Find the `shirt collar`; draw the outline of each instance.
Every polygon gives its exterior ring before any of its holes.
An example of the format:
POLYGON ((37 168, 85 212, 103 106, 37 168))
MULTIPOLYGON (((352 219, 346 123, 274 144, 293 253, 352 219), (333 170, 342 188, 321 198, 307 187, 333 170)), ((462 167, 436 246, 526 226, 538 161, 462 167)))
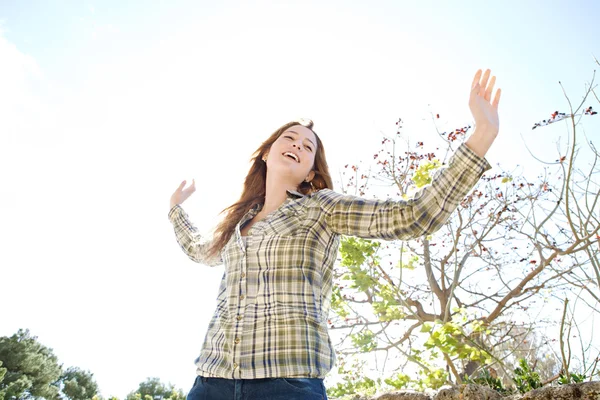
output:
POLYGON ((304 197, 304 195, 294 190, 286 190, 288 197, 293 197, 300 198, 304 197))
MULTIPOLYGON (((296 199, 305 197, 306 196, 297 191, 293 190, 286 190, 288 196, 288 200, 291 199, 296 199)), ((253 218, 262 208, 264 204, 256 204, 256 205, 252 207, 249 211, 253 218)))

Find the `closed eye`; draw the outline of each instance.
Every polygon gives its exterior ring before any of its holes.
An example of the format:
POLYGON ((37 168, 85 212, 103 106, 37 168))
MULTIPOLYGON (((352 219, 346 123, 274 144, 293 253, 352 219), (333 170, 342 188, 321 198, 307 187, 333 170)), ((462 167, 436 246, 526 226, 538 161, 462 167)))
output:
MULTIPOLYGON (((291 140, 295 140, 295 138, 289 135, 284 135, 283 138, 291 140)), ((312 147, 308 145, 304 145, 304 146, 308 151, 313 152, 313 148, 312 147)))

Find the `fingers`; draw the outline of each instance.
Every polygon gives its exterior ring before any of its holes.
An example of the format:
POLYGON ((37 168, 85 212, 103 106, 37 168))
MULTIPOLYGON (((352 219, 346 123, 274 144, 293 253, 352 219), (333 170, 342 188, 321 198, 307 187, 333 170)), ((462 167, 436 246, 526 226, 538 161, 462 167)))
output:
POLYGON ((480 68, 476 73, 473 80, 472 85, 472 90, 474 90, 479 82, 482 72, 482 71, 480 68))
POLYGON ((191 185, 187 188, 185 188, 187 181, 183 180, 173 194, 171 195, 170 206, 172 209, 176 205, 182 204, 188 198, 196 191, 195 185, 195 181, 193 178, 191 185))
POLYGON ((188 187, 182 190, 182 193, 184 193, 188 196, 195 192, 196 188, 195 187, 195 181, 193 178, 191 185, 188 187))
MULTIPOLYGON (((484 96, 483 95, 491 73, 491 69, 487 69, 483 75, 483 79, 482 76, 482 71, 480 68, 476 73, 474 77, 472 85, 472 90, 473 88, 474 90, 479 83, 480 91, 480 95, 484 96)), ((492 80, 495 81, 495 77, 493 77, 492 80)))
POLYGON ((491 93, 492 93, 496 78, 494 75, 491 79, 489 84, 485 91, 484 96, 485 100, 489 101, 491 98, 491 93))
MULTIPOLYGON (((486 70, 484 74, 480 68, 476 73, 473 80, 472 87, 472 94, 476 94, 482 97, 487 101, 491 101, 492 94, 496 81, 496 77, 492 76, 490 80, 491 70, 489 69, 486 70)), ((500 89, 497 89, 492 105, 496 107, 499 103, 501 91, 500 89)))
POLYGON ((501 89, 497 89, 495 97, 492 103, 492 105, 496 108, 497 108, 500 100, 501 94, 501 89))
POLYGON ((191 185, 187 188, 185 188, 187 181, 185 180, 183 180, 177 189, 178 192, 189 191, 195 191, 195 179, 193 179, 191 185))
POLYGON ((482 96, 483 96, 485 95, 485 91, 491 71, 488 68, 483 75, 482 82, 481 80, 480 86, 480 90, 479 94, 482 96))

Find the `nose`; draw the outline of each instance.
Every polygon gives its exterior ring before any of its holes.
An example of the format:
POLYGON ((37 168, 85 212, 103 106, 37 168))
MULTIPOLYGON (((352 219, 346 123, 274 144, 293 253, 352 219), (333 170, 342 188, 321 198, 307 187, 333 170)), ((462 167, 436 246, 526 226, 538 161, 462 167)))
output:
POLYGON ((297 149, 301 151, 302 149, 302 148, 299 144, 293 143, 292 146, 297 148, 297 149))

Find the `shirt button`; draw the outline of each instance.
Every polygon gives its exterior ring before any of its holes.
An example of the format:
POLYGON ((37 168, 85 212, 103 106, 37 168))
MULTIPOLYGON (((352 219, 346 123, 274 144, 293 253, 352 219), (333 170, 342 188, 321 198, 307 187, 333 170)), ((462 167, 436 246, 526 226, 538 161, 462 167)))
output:
POLYGON ((242 315, 237 315, 236 319, 239 321, 242 320, 242 315))
POLYGON ((241 274, 241 278, 245 278, 246 275, 245 272, 242 272, 241 274))
POLYGON ((244 295, 240 295, 240 300, 244 300, 245 296, 244 295))
POLYGON ((239 336, 237 339, 236 337, 234 343, 237 344, 239 344, 241 340, 240 340, 239 336))

